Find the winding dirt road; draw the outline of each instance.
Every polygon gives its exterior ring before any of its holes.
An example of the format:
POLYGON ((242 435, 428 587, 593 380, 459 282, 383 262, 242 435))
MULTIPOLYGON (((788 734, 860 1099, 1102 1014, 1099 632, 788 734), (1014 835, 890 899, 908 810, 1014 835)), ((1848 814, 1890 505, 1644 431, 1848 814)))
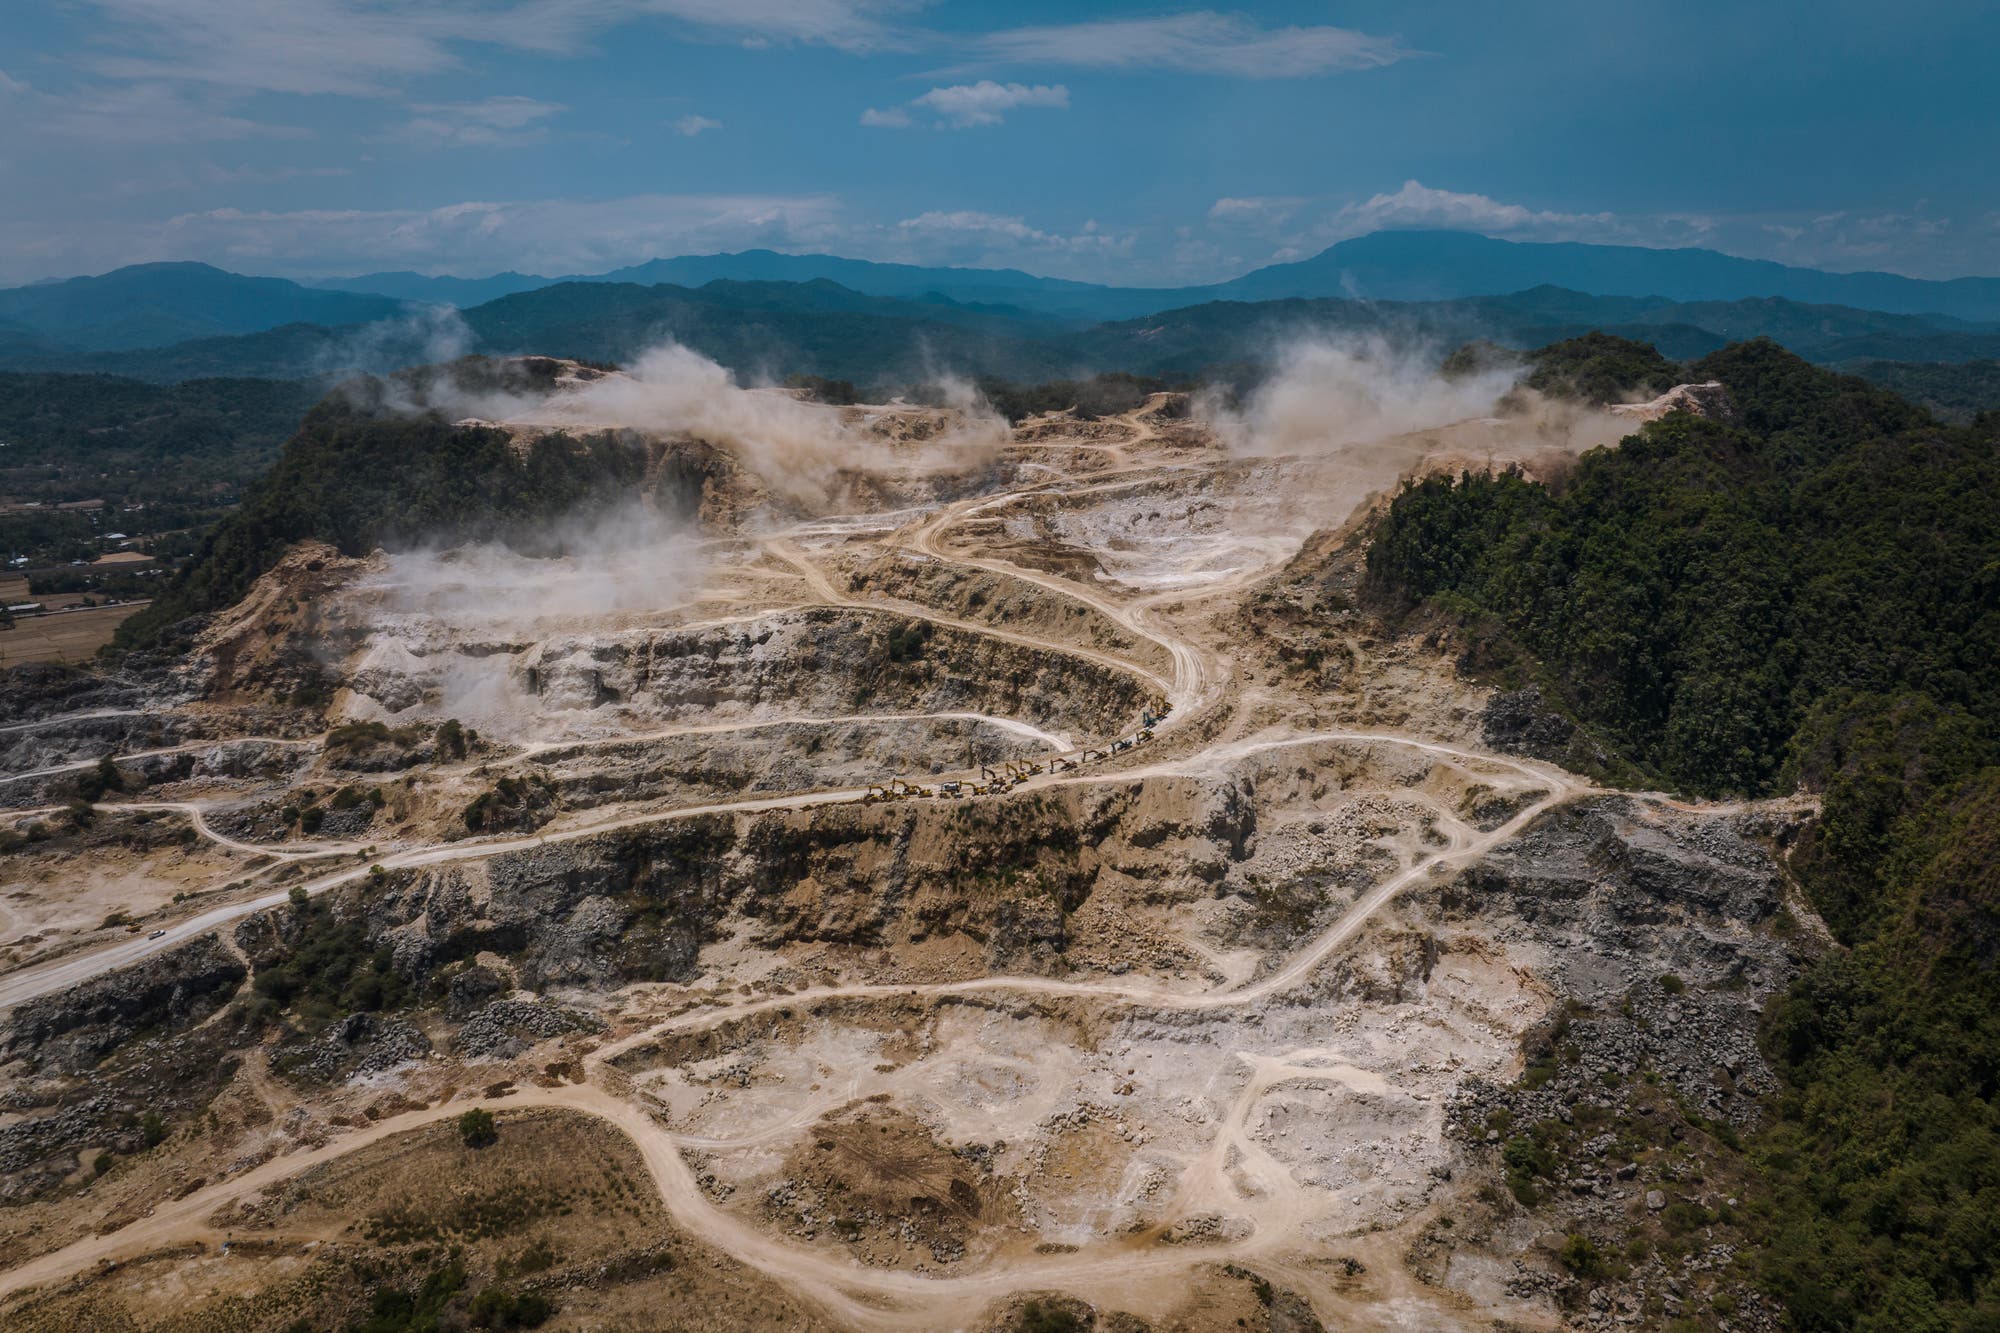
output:
MULTIPOLYGON (((1249 1007, 1302 986, 1396 897, 1493 853, 1553 808, 1602 790, 1550 766, 1382 730, 1327 729, 1217 742, 1125 769, 1043 774, 1017 785, 1017 791, 1216 773, 1261 754, 1318 745, 1401 748, 1471 767, 1532 799, 1490 832, 1451 822, 1444 847, 1416 857, 1360 895, 1340 916, 1263 976, 1211 989, 1180 989, 1110 977, 1086 980, 1000 975, 947 983, 835 985, 750 997, 730 996, 632 1032, 587 1057, 584 1084, 525 1089, 495 1104, 503 1109, 549 1106, 596 1117, 627 1134, 641 1154, 662 1202, 677 1224, 725 1253, 775 1278, 843 1323, 880 1328, 932 1329, 951 1325, 991 1300, 1028 1287, 1135 1287, 1188 1266, 1265 1255, 1296 1239, 1282 1219, 1303 1220, 1308 1206, 1286 1168, 1251 1140, 1243 1126, 1258 1097, 1280 1082, 1328 1081, 1363 1087, 1380 1078, 1314 1049, 1241 1057, 1250 1069, 1207 1154, 1182 1173, 1176 1207, 1182 1214, 1222 1200, 1224 1171, 1253 1177, 1269 1204, 1249 1236, 1188 1251, 1109 1238, 1068 1253, 1004 1252, 975 1273, 939 1277, 864 1266, 815 1248, 781 1241, 709 1200, 682 1151, 762 1142, 792 1129, 815 1103, 760 1129, 726 1138, 672 1133, 642 1105, 646 1096, 613 1064, 621 1054, 672 1033, 703 1030, 768 1011, 869 1000, 993 994, 1076 999, 1142 1011, 1187 1012, 1249 1007)), ((1055 489, 1053 484, 951 503, 899 530, 896 541, 932 559, 1002 575, 1082 603, 1127 632, 1162 647, 1174 663, 1171 680, 1115 655, 930 613, 912 604, 860 600, 839 592, 806 554, 783 536, 761 543, 828 605, 916 615, 959 631, 1092 661, 1147 682, 1174 705, 1162 727, 1183 725, 1220 704, 1225 670, 1206 648, 1163 627, 1148 604, 1213 594, 1221 587, 1120 601, 1078 583, 995 559, 953 551, 944 538, 953 525, 980 511, 1055 489)), ((458 1115, 469 1104, 463 1099, 380 1120, 324 1146, 281 1157, 167 1203, 121 1230, 80 1240, 0 1274, 0 1296, 63 1279, 108 1259, 128 1258, 194 1240, 219 1240, 205 1222, 218 1206, 383 1140, 458 1115)), ((635 810, 536 834, 396 849, 371 863, 395 870, 473 861, 675 820, 816 808, 861 800, 867 789, 846 787, 667 809, 635 810)), ((285 902, 289 888, 222 905, 171 926, 159 940, 135 939, 0 977, 0 1007, 11 1007, 70 988, 285 902)), ((1071 739, 1005 717, 959 712, 845 715, 678 727, 636 736, 526 745, 521 755, 767 727, 942 720, 990 724, 1067 754, 1071 739)), ((183 811, 205 837, 239 852, 287 860, 356 854, 354 844, 257 846, 218 835, 195 802, 161 802, 103 807, 183 811)), ((354 864, 302 883, 310 895, 355 882, 371 872, 372 864, 354 864)), ((1288 1268, 1298 1285, 1312 1291, 1321 1278, 1288 1268)), ((1260 570, 1225 581, 1238 588, 1270 572, 1260 570)), ((80 763, 16 777, 41 776, 89 766, 80 763)))

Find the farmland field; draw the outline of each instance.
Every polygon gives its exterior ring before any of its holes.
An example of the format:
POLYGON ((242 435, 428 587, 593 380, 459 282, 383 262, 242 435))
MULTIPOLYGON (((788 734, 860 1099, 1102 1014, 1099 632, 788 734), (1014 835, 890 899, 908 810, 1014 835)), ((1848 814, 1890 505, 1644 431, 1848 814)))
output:
POLYGON ((21 618, 10 628, 0 631, 0 667, 37 663, 79 663, 89 660, 99 649, 110 641, 117 626, 147 603, 135 602, 114 606, 77 609, 21 618))

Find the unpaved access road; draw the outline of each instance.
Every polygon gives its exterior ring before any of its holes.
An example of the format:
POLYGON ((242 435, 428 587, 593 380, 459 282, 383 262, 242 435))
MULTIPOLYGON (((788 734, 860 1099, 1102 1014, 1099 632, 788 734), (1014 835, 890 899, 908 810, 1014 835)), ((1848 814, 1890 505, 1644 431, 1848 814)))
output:
MULTIPOLYGON (((772 1276, 841 1323, 875 1328, 928 1329, 961 1326, 992 1300, 1029 1288, 1067 1288, 1150 1300, 1162 1278, 1227 1260, 1252 1258, 1308 1296, 1336 1304, 1324 1275, 1289 1257, 1314 1206, 1303 1185, 1250 1133, 1248 1121, 1261 1096, 1280 1084, 1321 1083, 1380 1094, 1382 1077, 1314 1044, 1264 1053, 1225 1042, 1223 1056, 1248 1075, 1228 1100, 1206 1151, 1189 1158, 1174 1183, 1168 1217, 1236 1208, 1256 1219, 1246 1235, 1190 1248, 1154 1245, 1149 1236, 1107 1235, 1076 1248, 1003 1247, 972 1273, 939 1275, 864 1266, 840 1253, 767 1235, 746 1214, 717 1205, 701 1188, 683 1151, 771 1144, 796 1131, 841 1085, 794 1111, 725 1136, 673 1133, 648 1109, 648 1098, 613 1062, 621 1054, 670 1034, 698 1032, 762 1013, 860 1001, 986 995, 1057 998, 1145 1013, 1241 1011, 1302 987, 1396 897, 1491 854, 1557 807, 1602 790, 1554 767, 1386 729, 1272 726, 1254 734, 1196 744, 1188 723, 1224 709, 1232 680, 1225 650, 1172 629, 1167 606, 1246 587, 1271 570, 1236 573, 1208 587, 1120 599, 1099 588, 954 548, 944 538, 954 525, 975 514, 1063 485, 1057 482, 946 504, 881 529, 882 545, 1019 581, 1076 602, 1166 651, 1174 666, 1171 680, 1116 656, 1025 633, 942 616, 915 604, 849 597, 785 534, 752 543, 798 573, 812 597, 832 606, 906 614, 1041 652, 1084 658, 1148 683, 1173 705, 1160 730, 1179 729, 1177 744, 1154 741, 1159 760, 1082 771, 1046 772, 1013 785, 1019 791, 1215 774, 1262 754, 1320 744, 1408 750, 1466 767, 1530 800, 1489 832, 1447 819, 1442 844, 1410 855, 1263 975, 1203 989, 1107 976, 1077 980, 1001 974, 934 984, 872 983, 710 996, 699 1006, 641 1026, 585 1057, 582 1083, 524 1089, 493 1104, 500 1108, 553 1107, 598 1117, 626 1134, 641 1153, 660 1199, 677 1224, 723 1253, 772 1276)), ((64 1279, 102 1262, 218 1238, 206 1221, 218 1206, 387 1138, 458 1115, 471 1103, 463 1098, 380 1120, 320 1147, 280 1157, 191 1193, 108 1235, 88 1237, 0 1274, 0 1295, 64 1279)), ((464 862, 676 820, 815 808, 863 800, 867 788, 843 787, 674 808, 604 809, 580 822, 534 834, 395 848, 373 862, 391 870, 464 862)), ((0 1008, 67 989, 286 901, 290 888, 218 906, 167 928, 159 940, 135 939, 0 977, 0 1008)), ((638 736, 529 744, 520 755, 767 727, 949 719, 999 726, 1069 754, 1071 739, 1009 719, 964 712, 792 717, 668 728, 638 736)), ((294 860, 358 852, 348 843, 259 847, 216 835, 195 803, 118 806, 187 812, 203 835, 235 850, 294 860)), ((356 862, 302 883, 308 895, 356 882, 373 868, 356 862)), ((1098 472, 1070 490, 1108 489, 1137 482, 1098 472)), ((1158 474, 1161 468, 1120 463, 1119 473, 1158 474)))

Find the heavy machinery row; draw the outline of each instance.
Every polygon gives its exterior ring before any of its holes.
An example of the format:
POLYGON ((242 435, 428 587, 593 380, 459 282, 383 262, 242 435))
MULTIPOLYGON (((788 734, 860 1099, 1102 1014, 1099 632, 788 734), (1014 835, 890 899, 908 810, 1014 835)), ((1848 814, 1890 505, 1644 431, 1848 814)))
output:
POLYGON ((883 783, 870 783, 861 801, 867 803, 919 798, 954 799, 1002 794, 1037 776, 1075 771, 1085 764, 1098 762, 1133 749, 1154 739, 1154 728, 1171 713, 1171 702, 1159 699, 1142 711, 1140 730, 1130 735, 1118 738, 1102 746, 1087 746, 1074 752, 1052 756, 1044 763, 1031 760, 1008 760, 996 766, 976 764, 981 779, 976 782, 963 779, 941 780, 930 785, 893 777, 883 783))

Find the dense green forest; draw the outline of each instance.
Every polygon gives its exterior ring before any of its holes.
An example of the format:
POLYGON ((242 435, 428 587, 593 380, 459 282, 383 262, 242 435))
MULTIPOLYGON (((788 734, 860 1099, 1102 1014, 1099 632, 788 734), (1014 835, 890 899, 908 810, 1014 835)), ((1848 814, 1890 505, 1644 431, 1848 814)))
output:
POLYGON ((1648 772, 1689 791, 1766 793, 1800 782, 1823 793, 1824 810, 1792 865, 1843 945, 1816 962, 1768 1017, 1771 1050, 1788 1082, 1768 1129, 1750 1148, 1772 1192, 1762 1271, 1800 1329, 1939 1330, 2000 1326, 2000 673, 2000 416, 1955 428, 1858 379, 1831 375, 1762 340, 1728 348, 1689 367, 1691 376, 1724 382, 1740 413, 1733 423, 1675 415, 1579 462, 1573 473, 1548 486, 1510 475, 1434 479, 1405 489, 1386 515, 1369 556, 1377 595, 1424 600, 1458 616, 1485 659, 1531 673, 1595 733, 1648 772))
POLYGON ((1987 359, 1952 363, 1897 361, 1863 361, 1844 368, 1857 375, 1927 408, 1941 419, 1965 425, 1982 411, 2000 410, 2000 360, 1987 359))
POLYGON ((145 499, 219 481, 240 486, 260 475, 320 392, 300 383, 286 381, 210 379, 163 386, 105 375, 0 373, 0 440, 7 444, 0 465, 7 469, 6 491, 54 500, 101 494, 105 474, 114 476, 132 497, 145 499), (61 489, 63 477, 73 478, 67 493, 61 489))
POLYGON ((1528 354, 1529 371, 1521 383, 1540 392, 1600 404, 1620 402, 1635 397, 1656 397, 1687 379, 1687 374, 1650 344, 1596 331, 1547 345, 1528 354))
MULTIPOLYGON (((99 535, 114 528, 134 536, 181 531, 211 524, 271 463, 318 393, 302 383, 258 380, 200 380, 165 386, 101 375, 0 374, 0 495, 13 503, 45 506, 0 515, 0 549, 31 555, 38 563, 87 558, 99 549, 99 535), (104 513, 54 509, 59 503, 103 500, 104 513)), ((174 555, 171 541, 161 554, 174 555)))

